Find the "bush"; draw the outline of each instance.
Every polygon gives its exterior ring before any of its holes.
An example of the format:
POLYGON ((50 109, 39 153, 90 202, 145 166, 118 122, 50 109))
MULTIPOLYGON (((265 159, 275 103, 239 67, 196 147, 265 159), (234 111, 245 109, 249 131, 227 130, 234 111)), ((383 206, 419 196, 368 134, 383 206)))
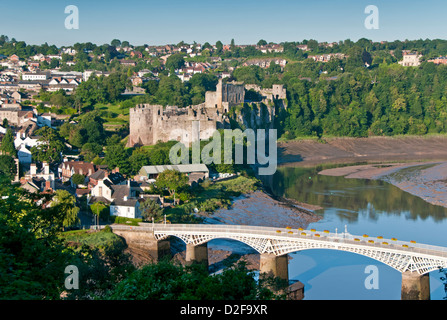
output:
POLYGON ((140 221, 141 223, 142 221, 141 217, 137 219, 122 217, 114 216, 110 216, 112 223, 119 224, 123 224, 133 226, 138 226, 140 221))

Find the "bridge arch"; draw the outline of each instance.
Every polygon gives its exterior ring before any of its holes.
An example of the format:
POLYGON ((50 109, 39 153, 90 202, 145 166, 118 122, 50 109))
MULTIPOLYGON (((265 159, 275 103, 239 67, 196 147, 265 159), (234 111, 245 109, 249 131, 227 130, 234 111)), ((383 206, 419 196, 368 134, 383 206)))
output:
POLYGON ((215 239, 225 239, 234 240, 245 244, 252 248, 260 254, 272 254, 280 256, 295 252, 312 249, 328 249, 354 253, 360 255, 367 257, 382 263, 402 273, 406 271, 416 272, 422 275, 438 269, 441 267, 447 267, 447 258, 443 259, 421 254, 414 254, 410 251, 399 250, 395 247, 386 248, 363 245, 362 243, 354 245, 350 243, 331 241, 325 241, 306 238, 292 238, 270 237, 254 234, 236 234, 227 233, 223 234, 215 233, 202 233, 174 232, 165 231, 163 232, 155 232, 155 237, 160 240, 170 236, 174 236, 180 239, 187 244, 191 244, 195 246, 204 244, 215 239))

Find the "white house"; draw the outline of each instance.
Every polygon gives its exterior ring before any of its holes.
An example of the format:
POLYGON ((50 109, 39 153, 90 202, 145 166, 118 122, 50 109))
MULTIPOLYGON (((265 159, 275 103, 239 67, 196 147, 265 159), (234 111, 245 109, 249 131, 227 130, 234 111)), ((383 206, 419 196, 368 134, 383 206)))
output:
POLYGON ((50 188, 54 190, 55 188, 55 175, 54 173, 50 171, 49 164, 45 162, 42 165, 42 166, 41 170, 37 170, 37 168, 36 164, 31 163, 30 167, 30 171, 26 174, 25 175, 25 179, 28 181, 39 180, 44 181, 44 186, 43 184, 42 189, 48 189, 50 188))
POLYGON ((124 217, 129 218, 141 218, 140 203, 141 199, 135 198, 129 198, 125 196, 121 199, 114 199, 110 205, 110 214, 114 216, 124 217))
POLYGON ((22 73, 22 80, 27 81, 40 81, 47 80, 49 77, 49 73, 47 72, 34 72, 36 73, 29 72, 26 72, 22 73))
POLYGON ((27 136, 26 138, 24 132, 21 136, 20 132, 17 132, 16 137, 14 141, 14 144, 16 149, 20 147, 21 145, 25 145, 27 147, 31 148, 35 146, 37 146, 43 143, 43 142, 40 141, 39 142, 37 137, 33 137, 27 136))
POLYGON ((29 151, 23 143, 18 150, 17 153, 18 158, 20 163, 26 164, 30 164, 32 161, 32 155, 30 151, 30 149, 29 151))
POLYGON ((50 113, 43 113, 39 115, 37 115, 37 125, 41 127, 45 126, 52 127, 52 123, 53 119, 50 113))

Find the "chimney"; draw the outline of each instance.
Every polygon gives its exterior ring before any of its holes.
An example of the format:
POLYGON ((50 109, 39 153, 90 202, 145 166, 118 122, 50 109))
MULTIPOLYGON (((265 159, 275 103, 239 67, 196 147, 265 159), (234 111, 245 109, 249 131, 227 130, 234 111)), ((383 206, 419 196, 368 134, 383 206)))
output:
POLYGON ((50 180, 46 180, 45 183, 45 190, 49 190, 52 189, 51 186, 51 181, 50 180))
POLYGON ((88 173, 88 174, 90 177, 93 173, 91 168, 89 168, 88 173))
POLYGON ((36 175, 37 171, 37 169, 36 164, 32 163, 30 166, 30 175, 36 175))
POLYGON ((125 201, 129 200, 128 199, 128 196, 124 196, 123 199, 125 201))

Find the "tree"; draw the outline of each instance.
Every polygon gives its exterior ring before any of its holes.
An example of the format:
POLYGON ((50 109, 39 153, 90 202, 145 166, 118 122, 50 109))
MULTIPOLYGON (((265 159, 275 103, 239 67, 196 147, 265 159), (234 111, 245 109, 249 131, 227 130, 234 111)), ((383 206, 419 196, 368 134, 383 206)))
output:
POLYGON ((100 201, 93 203, 90 207, 91 212, 99 218, 103 220, 108 220, 110 216, 110 206, 100 201))
POLYGON ((71 179, 73 183, 73 184, 77 185, 81 185, 85 183, 85 176, 81 174, 76 173, 72 175, 71 179))
POLYGON ((267 45, 267 41, 263 39, 262 39, 258 41, 257 46, 263 46, 267 45))
POLYGON ((165 170, 159 174, 155 183, 158 188, 165 189, 172 195, 182 189, 188 186, 188 177, 182 173, 176 170, 165 170))
POLYGON ((364 50, 362 54, 362 60, 364 63, 369 65, 370 67, 372 63, 372 57, 370 53, 365 50, 364 50))
POLYGON ((268 287, 274 284, 276 279, 272 278, 262 277, 258 283, 255 279, 254 273, 247 269, 245 263, 239 263, 231 267, 226 268, 222 273, 214 275, 209 275, 208 271, 203 265, 183 266, 173 264, 167 261, 162 261, 156 264, 149 264, 135 271, 126 279, 117 285, 109 297, 113 300, 197 300, 258 300, 285 299, 285 295, 281 292, 275 292, 268 287))
POLYGON ((62 226, 67 227, 78 225, 80 221, 78 214, 80 210, 76 205, 76 200, 75 196, 71 195, 68 191, 60 189, 61 190, 56 190, 53 200, 52 206, 57 210, 62 213, 62 216, 60 217, 62 226))
POLYGON ((142 204, 141 202, 140 208, 141 214, 144 220, 149 221, 153 218, 155 220, 161 218, 163 214, 163 210, 157 202, 149 198, 147 198, 142 204))
POLYGON ((143 166, 150 165, 150 158, 148 154, 145 150, 144 148, 137 148, 131 153, 133 154, 129 157, 129 161, 131 166, 131 170, 132 174, 137 174, 143 166))
POLYGON ((46 126, 36 131, 36 135, 41 137, 37 140, 42 143, 38 145, 31 148, 32 156, 38 161, 51 163, 58 162, 62 161, 61 154, 65 149, 65 145, 62 139, 57 131, 49 127, 46 126))
POLYGON ((118 167, 121 173, 126 174, 131 174, 132 170, 131 164, 129 160, 129 154, 122 143, 113 145, 107 146, 105 158, 105 162, 111 170, 118 167))
POLYGON ((12 180, 17 173, 17 167, 13 157, 9 155, 0 155, 0 175, 4 175, 5 176, 10 180, 12 180))
POLYGON ((185 62, 183 55, 184 54, 178 53, 177 53, 172 55, 167 58, 165 66, 168 71, 169 69, 172 73, 175 70, 182 68, 184 66, 185 62))
POLYGON ((121 45, 121 41, 118 39, 113 39, 111 42, 111 46, 116 47, 120 47, 121 45))
POLYGON ((8 128, 0 146, 0 150, 9 155, 13 157, 17 157, 17 152, 14 145, 14 138, 12 130, 8 128))
POLYGON ((63 214, 56 208, 51 207, 44 209, 35 202, 41 198, 45 199, 45 196, 30 193, 18 186, 13 185, 4 177, 0 176, 0 229, 0 282, 0 298, 9 300, 28 299, 60 299, 64 286, 64 270, 66 266, 72 264, 73 252, 65 247, 57 236, 63 226, 59 217, 63 214))

